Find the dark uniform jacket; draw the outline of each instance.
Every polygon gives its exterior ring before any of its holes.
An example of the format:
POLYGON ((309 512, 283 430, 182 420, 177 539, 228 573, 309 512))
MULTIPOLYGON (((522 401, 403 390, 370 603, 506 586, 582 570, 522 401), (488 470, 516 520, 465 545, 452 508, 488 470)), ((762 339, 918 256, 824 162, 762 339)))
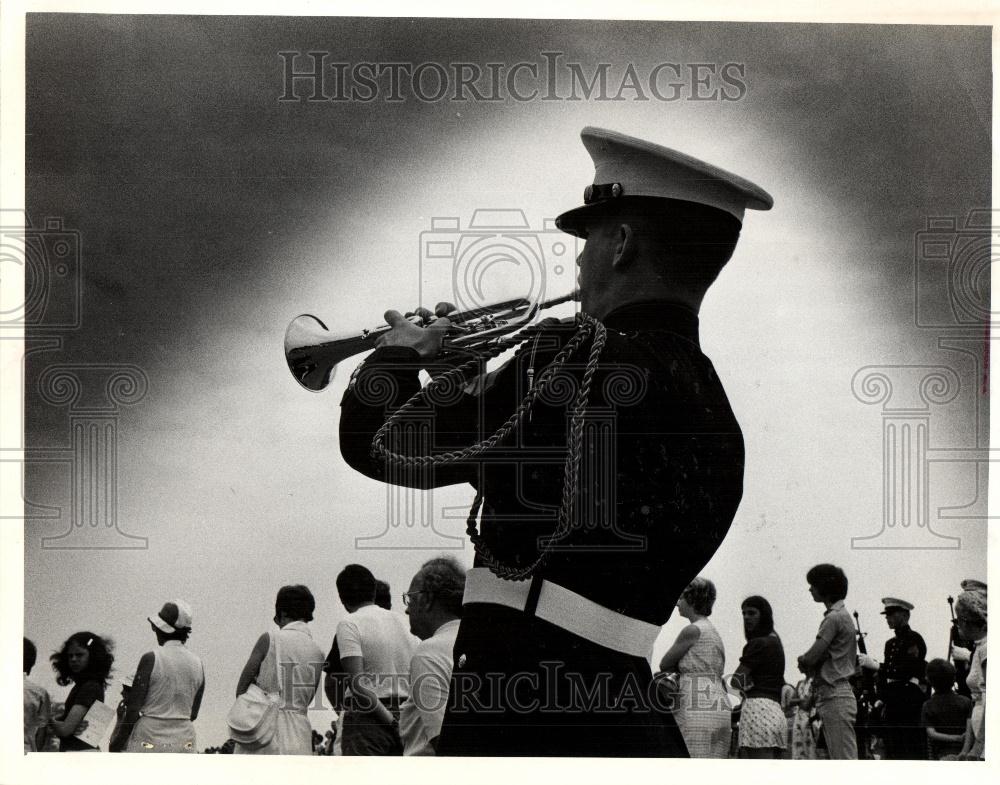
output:
POLYGON ((884 688, 887 681, 908 681, 914 678, 921 682, 925 681, 927 647, 921 635, 912 630, 907 624, 896 629, 894 637, 886 641, 883 663, 878 672, 880 687, 884 688))
POLYGON ((927 741, 925 731, 921 724, 921 710, 926 697, 922 687, 925 678, 927 649, 923 638, 906 625, 896 629, 894 637, 886 641, 883 663, 878 672, 878 692, 884 703, 882 733, 885 744, 885 758, 892 760, 906 760, 925 759, 927 755, 927 741))
MULTIPOLYGON (((681 305, 656 300, 624 306, 606 317, 607 339, 591 389, 577 503, 570 531, 558 541, 538 575, 616 612, 659 626, 667 621, 682 590, 708 562, 726 535, 741 499, 744 458, 743 436, 712 365, 699 349, 697 314, 681 305)), ((438 752, 491 755, 684 755, 668 715, 639 706, 647 696, 623 696, 623 691, 647 692, 651 675, 648 661, 600 646, 519 611, 494 605, 467 605, 456 645, 455 678, 438 752), (510 691, 489 681, 492 672, 525 674, 510 691)), ((467 481, 485 494, 480 533, 499 560, 512 566, 529 566, 539 555, 539 540, 554 531, 562 494, 570 403, 585 369, 591 343, 587 340, 517 429, 488 455, 456 465, 401 472, 369 456, 374 431, 418 388, 418 353, 404 346, 378 349, 358 371, 342 402, 341 451, 349 464, 369 476, 404 485, 430 487, 467 481)), ((440 392, 433 407, 414 413, 414 424, 427 417, 431 450, 441 454, 490 436, 511 414, 532 384, 573 333, 573 325, 553 324, 492 376, 488 390, 440 392)))

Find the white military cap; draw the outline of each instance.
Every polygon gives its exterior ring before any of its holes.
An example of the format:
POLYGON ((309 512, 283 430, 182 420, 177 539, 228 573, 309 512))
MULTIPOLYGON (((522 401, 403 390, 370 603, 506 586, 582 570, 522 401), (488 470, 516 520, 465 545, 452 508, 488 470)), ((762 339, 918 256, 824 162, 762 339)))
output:
POLYGON ((587 126, 581 133, 581 138, 595 165, 594 183, 585 189, 583 206, 562 214, 556 220, 560 229, 575 235, 574 224, 589 213, 596 212, 620 197, 652 197, 685 201, 709 206, 729 213, 742 223, 745 209, 769 210, 773 205, 773 199, 765 190, 744 178, 675 150, 613 131, 587 126))
POLYGON ((886 597, 881 599, 884 609, 880 614, 884 615, 889 611, 895 609, 900 609, 908 611, 912 611, 914 609, 914 605, 907 601, 898 598, 886 597))

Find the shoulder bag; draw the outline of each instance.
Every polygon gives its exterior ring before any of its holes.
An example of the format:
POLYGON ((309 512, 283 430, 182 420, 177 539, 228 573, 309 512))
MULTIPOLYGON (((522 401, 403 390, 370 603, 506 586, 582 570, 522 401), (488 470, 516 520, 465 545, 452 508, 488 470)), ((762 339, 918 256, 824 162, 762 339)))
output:
POLYGON ((278 712, 281 699, 281 682, 279 636, 275 633, 273 637, 275 653, 275 665, 278 689, 276 693, 267 693, 255 682, 251 683, 246 691, 237 697, 227 716, 227 721, 231 738, 248 749, 258 749, 270 743, 276 733, 278 712))

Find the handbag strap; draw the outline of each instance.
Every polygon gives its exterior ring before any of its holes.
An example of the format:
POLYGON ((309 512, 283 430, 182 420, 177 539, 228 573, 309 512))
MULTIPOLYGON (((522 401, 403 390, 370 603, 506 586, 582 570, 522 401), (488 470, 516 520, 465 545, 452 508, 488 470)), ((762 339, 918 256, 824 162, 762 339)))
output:
POLYGON ((271 633, 274 641, 275 659, 275 668, 277 689, 277 693, 281 698, 282 692, 282 676, 280 664, 280 627, 278 632, 271 633))

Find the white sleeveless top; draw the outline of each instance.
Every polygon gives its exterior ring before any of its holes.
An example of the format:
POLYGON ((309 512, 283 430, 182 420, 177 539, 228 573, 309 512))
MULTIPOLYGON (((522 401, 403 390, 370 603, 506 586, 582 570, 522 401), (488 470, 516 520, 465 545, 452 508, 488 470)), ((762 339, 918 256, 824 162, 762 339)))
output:
POLYGON ((271 633, 268 652, 261 664, 255 681, 265 692, 274 693, 279 692, 275 662, 275 637, 279 636, 280 660, 283 679, 281 691, 281 710, 305 713, 312 702, 319 683, 318 676, 325 661, 325 655, 313 639, 305 621, 294 621, 271 633))
POLYGON ((204 672, 202 663, 199 657, 187 649, 180 641, 168 640, 154 652, 154 662, 145 703, 141 710, 143 716, 161 719, 190 719, 195 695, 204 682, 204 672))

